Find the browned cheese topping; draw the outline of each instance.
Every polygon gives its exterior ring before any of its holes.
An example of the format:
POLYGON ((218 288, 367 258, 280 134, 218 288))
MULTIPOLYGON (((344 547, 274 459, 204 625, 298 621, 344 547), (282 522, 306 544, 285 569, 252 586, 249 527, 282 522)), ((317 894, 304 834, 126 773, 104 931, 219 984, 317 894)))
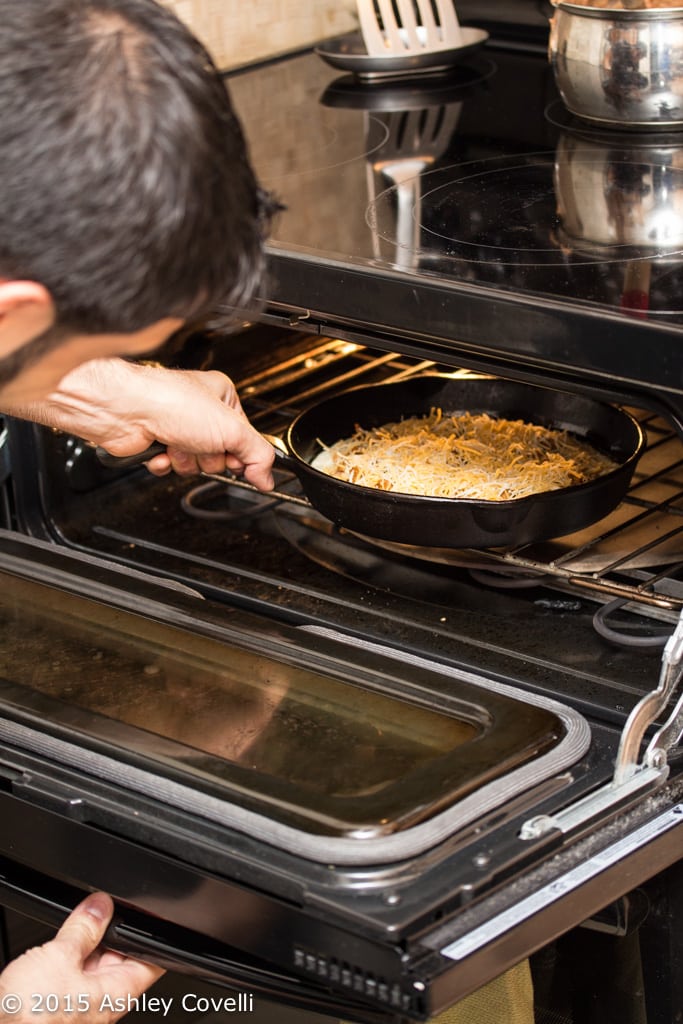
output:
POLYGON ((352 436, 323 449, 311 465, 345 482, 413 495, 498 501, 507 500, 587 482, 616 468, 618 464, 566 431, 548 428, 518 420, 495 418, 487 414, 447 413, 433 408, 428 416, 409 418, 368 430, 358 427, 352 436))

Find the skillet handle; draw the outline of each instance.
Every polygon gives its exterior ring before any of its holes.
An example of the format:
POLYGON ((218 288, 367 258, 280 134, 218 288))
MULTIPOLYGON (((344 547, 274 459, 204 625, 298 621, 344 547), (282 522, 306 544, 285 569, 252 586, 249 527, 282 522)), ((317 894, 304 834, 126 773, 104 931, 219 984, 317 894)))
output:
POLYGON ((291 452, 285 440, 278 436, 263 433, 262 437, 273 446, 275 457, 275 461, 296 475, 298 467, 297 461, 291 452))
POLYGON ((115 456, 108 452, 103 448, 98 446, 96 449, 96 455, 100 463, 107 468, 118 469, 123 469, 135 467, 141 465, 157 455, 166 452, 166 446, 160 442, 153 442, 149 447, 141 452, 128 456, 115 456))
MULTIPOLYGON (((156 441, 143 451, 130 456, 114 456, 101 447, 96 447, 96 454, 98 459, 103 466, 114 469, 123 469, 136 467, 145 463, 155 456, 166 452, 166 444, 156 441)), ((284 440, 274 435, 263 434, 264 439, 274 448, 276 462, 286 466, 290 471, 294 472, 296 463, 284 440)))

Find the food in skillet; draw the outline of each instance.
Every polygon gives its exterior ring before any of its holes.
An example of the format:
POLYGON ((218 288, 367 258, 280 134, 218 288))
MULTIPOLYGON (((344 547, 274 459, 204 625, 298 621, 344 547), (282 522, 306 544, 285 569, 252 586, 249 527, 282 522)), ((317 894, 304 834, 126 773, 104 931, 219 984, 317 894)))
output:
POLYGON ((313 467, 343 481, 388 491, 433 497, 501 501, 588 482, 617 468, 617 463, 567 432, 517 420, 495 418, 485 413, 444 413, 436 407, 426 416, 416 416, 370 429, 356 428, 354 435, 325 448, 312 463, 313 467))

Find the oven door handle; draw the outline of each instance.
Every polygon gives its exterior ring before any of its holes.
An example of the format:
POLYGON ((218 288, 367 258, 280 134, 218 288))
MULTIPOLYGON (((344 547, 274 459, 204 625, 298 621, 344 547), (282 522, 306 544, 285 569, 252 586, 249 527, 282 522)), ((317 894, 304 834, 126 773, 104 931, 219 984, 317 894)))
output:
MULTIPOLYGON (((223 954, 224 946, 199 934, 142 913, 117 906, 115 914, 104 936, 103 945, 121 954, 155 964, 171 972, 182 974, 227 988, 236 988, 301 1009, 374 1024, 392 1024, 397 1019, 393 1013, 361 1002, 352 997, 338 996, 324 988, 265 964, 235 959, 223 954), (125 914, 139 919, 139 924, 130 924, 122 919, 125 914)), ((0 909, 6 908, 57 930, 85 894, 61 882, 31 873, 31 880, 10 878, 7 861, 0 861, 0 909)), ((22 877, 25 870, 19 868, 22 877)))

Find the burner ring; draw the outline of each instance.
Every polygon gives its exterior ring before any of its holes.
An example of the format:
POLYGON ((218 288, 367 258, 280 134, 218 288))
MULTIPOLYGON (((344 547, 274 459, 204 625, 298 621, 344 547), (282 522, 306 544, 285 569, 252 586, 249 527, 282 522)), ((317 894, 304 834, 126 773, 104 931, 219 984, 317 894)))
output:
POLYGON ((196 519, 229 522, 262 514, 278 504, 279 499, 269 499, 266 495, 243 490, 236 492, 228 483, 224 484, 213 480, 196 486, 183 495, 180 502, 181 509, 188 515, 196 519), (217 497, 223 491, 228 507, 220 508, 204 508, 197 502, 217 497))

